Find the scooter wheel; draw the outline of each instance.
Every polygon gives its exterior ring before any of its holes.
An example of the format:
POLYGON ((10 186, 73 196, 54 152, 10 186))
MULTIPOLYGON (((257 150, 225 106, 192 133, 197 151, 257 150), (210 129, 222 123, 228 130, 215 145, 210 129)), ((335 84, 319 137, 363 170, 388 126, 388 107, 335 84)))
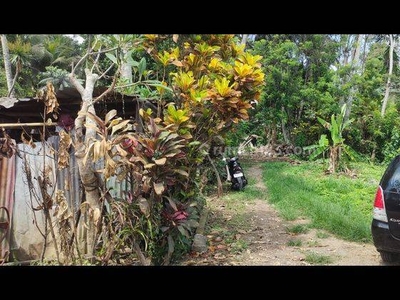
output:
POLYGON ((236 184, 235 182, 236 188, 236 190, 240 190, 239 191, 243 190, 244 186, 244 184, 243 177, 240 177, 236 178, 237 180, 236 184))

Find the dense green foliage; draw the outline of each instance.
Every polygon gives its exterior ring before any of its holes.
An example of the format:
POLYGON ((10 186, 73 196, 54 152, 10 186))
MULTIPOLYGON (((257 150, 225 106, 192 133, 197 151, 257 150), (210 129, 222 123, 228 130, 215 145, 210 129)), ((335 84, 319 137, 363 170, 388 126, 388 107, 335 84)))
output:
MULTIPOLYGON (((387 112, 383 118, 380 114, 388 72, 389 45, 387 35, 380 34, 366 35, 294 34, 257 34, 247 39, 247 46, 256 55, 261 55, 263 68, 265 75, 265 85, 257 108, 249 113, 249 120, 238 124, 235 131, 227 139, 228 145, 238 145, 243 137, 249 134, 259 134, 261 144, 274 143, 289 143, 299 147, 303 147, 316 144, 322 134, 326 133, 317 121, 317 117, 327 120, 332 114, 338 114, 343 103, 350 103, 349 116, 353 121, 351 128, 342 133, 348 145, 368 160, 388 161, 399 149, 398 138, 400 121, 398 100, 398 56, 395 47, 393 72, 387 112)), ((65 86, 64 70, 70 70, 94 39, 93 35, 88 34, 82 35, 83 43, 79 43, 75 40, 63 35, 15 35, 7 35, 14 72, 18 69, 19 74, 15 87, 18 96, 22 97, 29 96, 49 78, 53 78, 56 89, 65 86)), ((133 60, 139 62, 143 59, 147 62, 147 79, 162 79, 177 66, 169 63, 163 66, 151 59, 150 52, 137 48, 130 53, 133 60)), ((189 39, 201 39, 201 35, 181 35, 176 44, 164 34, 157 44, 157 51, 160 55, 177 45, 182 48, 189 39)), ((134 92, 150 97, 155 93, 146 86, 137 86, 134 92)), ((111 83, 111 78, 103 77, 99 83, 106 86, 111 83)), ((0 89, 6 91, 5 77, 0 79, 0 89)), ((107 59, 103 54, 98 64, 105 66, 107 59)), ((139 35, 130 35, 138 40, 144 38, 139 35)), ((393 39, 397 42, 398 38, 395 34, 393 39)))
MULTIPOLYGON (((201 182, 212 166, 210 155, 215 137, 224 136, 236 123, 249 118, 248 110, 252 107, 252 101, 259 98, 264 79, 260 61, 262 57, 244 49, 233 35, 132 35, 116 35, 89 36, 87 52, 82 52, 76 64, 71 61, 71 71, 66 70, 67 66, 58 64, 48 49, 49 43, 57 40, 50 37, 20 36, 10 38, 9 47, 17 76, 26 76, 25 67, 35 67, 25 86, 33 89, 46 83, 46 90, 40 90, 41 99, 53 108, 57 106, 54 90, 72 86, 81 94, 82 104, 75 122, 74 132, 59 131, 67 152, 71 144, 78 161, 81 178, 86 194, 86 200, 79 209, 87 211, 93 210, 93 222, 89 222, 87 247, 97 251, 101 264, 106 264, 127 247, 132 248, 142 264, 168 265, 178 255, 190 249, 190 242, 198 225, 199 213, 203 205, 201 182), (150 106, 145 108, 138 103, 136 115, 124 120, 115 108, 101 115, 92 104, 97 101, 94 94, 94 84, 108 87, 107 91, 137 97, 150 106), (123 198, 107 198, 109 217, 102 213, 99 205, 100 190, 106 188, 105 183, 115 180, 129 182, 130 188, 125 189, 123 198), (102 175, 101 182, 91 186, 97 176, 96 172, 102 175), (105 219, 106 228, 100 228, 97 221, 105 219), (93 238, 97 233, 101 239, 100 243, 93 238), (41 51, 32 52, 38 45, 41 51)), ((66 230, 64 240, 70 240, 70 248, 74 241, 66 230)), ((68 260, 75 261, 74 254, 68 250, 68 260)))
MULTIPOLYGON (((278 144, 287 143, 297 147, 304 147, 317 144, 321 136, 329 133, 318 121, 318 117, 329 121, 332 114, 338 115, 343 104, 347 103, 348 113, 344 120, 353 119, 351 125, 342 133, 347 145, 361 156, 357 159, 383 161, 389 161, 400 149, 398 141, 400 120, 398 96, 398 62, 396 53, 387 109, 385 115, 381 117, 382 100, 385 93, 385 85, 388 74, 388 44, 386 35, 257 35, 255 42, 251 43, 253 53, 263 56, 263 68, 265 75, 265 85, 257 109, 253 111, 249 121, 241 122, 235 132, 229 136, 229 142, 238 145, 247 134, 256 134, 262 137, 262 144, 278 144)), ((307 158, 305 154, 298 157, 307 158)))

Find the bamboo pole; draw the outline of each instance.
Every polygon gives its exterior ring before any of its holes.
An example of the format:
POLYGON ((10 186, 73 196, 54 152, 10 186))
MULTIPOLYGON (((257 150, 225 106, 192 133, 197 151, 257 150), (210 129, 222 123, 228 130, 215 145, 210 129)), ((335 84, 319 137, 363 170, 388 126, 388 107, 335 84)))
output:
POLYGON ((0 172, 0 206, 4 206, 8 207, 7 202, 7 200, 5 196, 6 194, 7 175, 8 160, 5 158, 2 159, 2 160, 0 172))
POLYGON ((0 128, 16 128, 29 126, 30 127, 48 126, 57 126, 57 123, 49 122, 38 122, 34 123, 0 123, 0 128))

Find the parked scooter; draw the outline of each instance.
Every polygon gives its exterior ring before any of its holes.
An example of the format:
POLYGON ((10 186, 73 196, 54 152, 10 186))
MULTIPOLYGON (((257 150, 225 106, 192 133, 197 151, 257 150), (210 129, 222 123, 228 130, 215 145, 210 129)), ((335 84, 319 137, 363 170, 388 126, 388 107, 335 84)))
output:
POLYGON ((242 167, 238 161, 238 157, 233 157, 228 160, 224 157, 223 160, 224 160, 226 164, 227 174, 227 181, 231 181, 231 188, 234 190, 240 191, 244 189, 244 188, 247 184, 248 183, 243 171, 242 167))

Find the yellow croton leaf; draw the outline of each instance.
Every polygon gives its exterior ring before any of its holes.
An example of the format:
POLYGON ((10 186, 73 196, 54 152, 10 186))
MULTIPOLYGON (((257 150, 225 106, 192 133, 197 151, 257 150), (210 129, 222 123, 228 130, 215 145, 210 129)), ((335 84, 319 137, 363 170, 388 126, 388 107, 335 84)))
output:
POLYGON ((244 52, 245 47, 245 44, 240 44, 232 43, 233 51, 237 53, 237 55, 242 55, 245 51, 244 52))
POLYGON ((212 58, 208 66, 211 70, 215 71, 221 68, 222 64, 221 66, 221 59, 219 58, 214 58, 216 57, 212 58))
POLYGON ((172 49, 170 55, 170 59, 178 60, 180 56, 180 52, 179 47, 176 47, 172 49))
POLYGON ((174 83, 182 92, 186 92, 189 91, 189 90, 195 82, 195 81, 192 70, 187 72, 183 72, 175 73, 174 79, 174 83))
POLYGON ((191 89, 190 92, 190 99, 196 102, 201 102, 202 100, 207 98, 208 94, 207 90, 197 90, 191 89))
POLYGON ((202 75, 204 76, 201 76, 197 83, 197 89, 199 90, 203 90, 207 89, 208 86, 210 82, 210 78, 206 75, 202 75))
POLYGON ((151 41, 155 41, 157 40, 159 36, 156 34, 145 34, 144 37, 149 40, 151 41))
POLYGON ((243 63, 245 63, 253 67, 259 67, 262 65, 258 62, 262 59, 262 56, 258 55, 252 55, 251 53, 247 52, 246 52, 242 54, 242 59, 243 63))
POLYGON ((162 54, 159 54, 156 56, 157 58, 161 63, 165 68, 169 63, 170 61, 170 53, 168 53, 168 52, 164 50, 162 54))
POLYGON ((235 61, 235 64, 234 69, 238 77, 243 78, 253 73, 253 67, 247 64, 244 64, 239 61, 235 61))
POLYGON ((225 77, 223 77, 220 81, 217 77, 217 79, 215 79, 214 84, 217 91, 222 97, 228 97, 231 93, 233 91, 231 87, 230 85, 229 87, 229 80, 225 77))
MULTIPOLYGON (((159 94, 162 95, 164 94, 166 89, 159 86, 156 86, 156 88, 159 94)), ((168 86, 167 82, 163 81, 162 80, 161 85, 166 87, 168 86)))
POLYGON ((204 42, 202 43, 196 44, 195 49, 196 50, 203 56, 207 56, 211 55, 216 52, 220 50, 221 47, 217 46, 212 46, 204 42))
POLYGON ((191 66, 195 65, 197 56, 193 53, 190 53, 186 58, 186 60, 189 66, 191 66))
POLYGON ((256 69, 255 71, 254 69, 252 76, 257 83, 260 84, 264 84, 264 79, 265 75, 262 71, 261 69, 256 69))
POLYGON ((140 116, 145 119, 151 116, 152 112, 153 111, 149 108, 147 108, 147 110, 142 109, 141 107, 139 110, 139 112, 140 116))

